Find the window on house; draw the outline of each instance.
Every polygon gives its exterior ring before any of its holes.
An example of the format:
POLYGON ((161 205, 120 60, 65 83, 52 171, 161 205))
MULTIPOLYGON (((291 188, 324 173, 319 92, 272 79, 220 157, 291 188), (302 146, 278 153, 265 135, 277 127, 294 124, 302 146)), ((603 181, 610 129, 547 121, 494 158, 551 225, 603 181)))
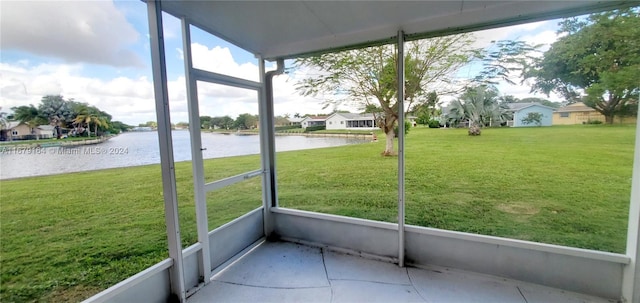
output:
POLYGON ((340 124, 344 124, 344 121, 340 121, 340 124))
POLYGON ((19 133, 15 130, 12 130, 12 134, 13 136, 17 136, 18 134, 19 133))
POLYGON ((561 112, 560 115, 560 117, 565 118, 569 117, 569 113, 567 112, 561 112))

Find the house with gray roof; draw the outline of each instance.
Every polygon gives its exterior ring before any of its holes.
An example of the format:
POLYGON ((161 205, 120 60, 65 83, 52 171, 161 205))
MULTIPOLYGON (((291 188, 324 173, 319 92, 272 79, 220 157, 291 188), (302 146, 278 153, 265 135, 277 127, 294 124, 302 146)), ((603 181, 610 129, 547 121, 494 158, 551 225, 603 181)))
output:
POLYGON ((365 114, 345 113, 335 113, 326 118, 326 130, 343 130, 347 129, 360 130, 373 130, 378 128, 374 115, 370 113, 365 114))
POLYGON ((538 103, 508 103, 507 106, 512 115, 512 120, 507 122, 508 126, 518 127, 529 126, 552 126, 552 119, 554 108, 542 105, 538 103), (540 124, 528 124, 522 121, 530 114, 528 113, 537 113, 541 114, 541 119, 540 124))
POLYGON ((308 127, 320 126, 324 126, 328 117, 326 116, 306 116, 301 122, 301 127, 306 129, 308 127))

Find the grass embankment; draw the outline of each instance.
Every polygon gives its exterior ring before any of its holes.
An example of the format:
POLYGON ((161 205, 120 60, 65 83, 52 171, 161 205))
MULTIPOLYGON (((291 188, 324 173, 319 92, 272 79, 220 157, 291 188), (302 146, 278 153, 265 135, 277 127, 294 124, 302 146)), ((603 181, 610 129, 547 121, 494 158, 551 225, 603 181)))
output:
MULTIPOLYGON (((486 129, 480 137, 468 137, 465 130, 416 128, 410 131, 406 144, 406 177, 407 223, 412 224, 616 252, 624 252, 631 177, 634 127, 577 126, 569 127, 486 129)), ((76 301, 87 297, 167 257, 160 169, 158 165, 148 166, 1 181, 0 186, 1 278, 0 301, 76 301)), ((380 157, 385 140, 378 142, 332 148, 278 153, 279 200, 282 206, 393 222, 397 221, 397 157, 380 157)), ((260 179, 255 178, 208 195, 209 229, 214 228, 260 205, 260 179)), ((183 242, 185 246, 197 241, 190 162, 175 164, 183 242)), ((205 160, 206 180, 211 181, 259 168, 259 156, 205 160)))

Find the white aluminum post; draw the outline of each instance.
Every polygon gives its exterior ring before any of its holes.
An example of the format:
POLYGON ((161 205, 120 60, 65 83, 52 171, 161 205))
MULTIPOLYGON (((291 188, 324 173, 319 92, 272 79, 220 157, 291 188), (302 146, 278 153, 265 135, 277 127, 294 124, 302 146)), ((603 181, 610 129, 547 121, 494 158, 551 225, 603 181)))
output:
POLYGON ((626 254, 630 259, 630 263, 625 266, 623 277, 623 287, 622 292, 623 302, 640 302, 640 119, 636 124, 636 129, 632 183, 629 212, 628 227, 626 250, 626 254))
POLYGON ((198 242, 202 244, 198 257, 200 281, 208 285, 211 275, 211 265, 209 239, 208 233, 209 231, 208 224, 206 195, 204 182, 203 151, 201 139, 201 124, 199 116, 199 102, 197 88, 197 83, 193 74, 193 66, 191 46, 190 25, 186 18, 181 18, 183 42, 183 52, 185 72, 189 118, 189 129, 191 137, 191 147, 194 193, 198 242))
POLYGON ((265 68, 265 62, 262 57, 258 57, 259 63, 259 67, 260 81, 262 85, 262 89, 259 90, 259 124, 261 164, 263 173, 262 178, 262 189, 263 211, 263 229, 265 236, 269 236, 272 231, 272 224, 270 224, 271 216, 270 210, 272 203, 272 199, 270 183, 270 172, 269 168, 270 166, 268 154, 268 125, 265 118, 267 116, 267 112, 265 82, 266 77, 265 68))
POLYGON ((404 267, 405 261, 405 232, 404 228, 405 222, 405 177, 404 164, 405 166, 404 149, 405 126, 404 119, 404 104, 405 92, 404 94, 405 78, 404 51, 404 34, 402 30, 398 31, 397 48, 397 75, 398 91, 397 95, 398 111, 398 192, 398 264, 400 267, 404 267))
POLYGON ((263 194, 264 230, 265 236, 269 236, 273 229, 273 225, 271 211, 271 207, 275 207, 278 205, 277 198, 276 162, 275 155, 275 140, 273 100, 273 76, 282 73, 284 68, 284 60, 278 60, 277 65, 277 70, 268 72, 265 72, 265 61, 260 57, 259 59, 260 73, 262 88, 260 91, 259 103, 261 150, 261 158, 263 173, 263 194))
POLYGON ((153 77, 156 108, 162 177, 163 192, 165 211, 165 219, 167 231, 169 255, 173 262, 170 272, 170 280, 171 292, 181 302, 186 301, 184 282, 184 275, 182 251, 177 202, 176 183, 172 143, 166 68, 161 5, 160 1, 148 1, 147 4, 153 77))

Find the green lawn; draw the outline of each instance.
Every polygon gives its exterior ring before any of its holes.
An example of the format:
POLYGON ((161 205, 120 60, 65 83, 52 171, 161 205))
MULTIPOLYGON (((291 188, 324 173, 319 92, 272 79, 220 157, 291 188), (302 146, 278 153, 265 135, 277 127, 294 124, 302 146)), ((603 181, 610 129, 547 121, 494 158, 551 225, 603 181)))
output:
MULTIPOLYGON (((469 137, 463 129, 412 128, 406 141, 406 175, 407 223, 477 233, 616 252, 624 252, 635 128, 631 126, 589 126, 566 127, 485 129, 481 137, 469 137)), ((160 169, 158 165, 0 181, 0 301, 77 301, 88 297, 167 257, 160 169)), ((279 204, 288 207, 393 222, 397 221, 397 157, 380 157, 385 140, 341 147, 278 153, 279 204)), ((261 205, 260 178, 255 178, 208 195, 209 228, 213 229, 261 205)), ((190 162, 176 163, 180 216, 184 246, 197 241, 190 162)), ((259 156, 244 156, 205 161, 206 180, 210 181, 259 168, 259 156)))

